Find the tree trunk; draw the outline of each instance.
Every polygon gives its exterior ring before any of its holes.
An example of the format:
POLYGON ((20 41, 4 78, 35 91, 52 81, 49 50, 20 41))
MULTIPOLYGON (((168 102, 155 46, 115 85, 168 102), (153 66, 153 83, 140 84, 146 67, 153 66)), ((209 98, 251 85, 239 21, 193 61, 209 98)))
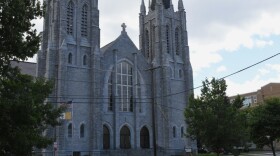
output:
POLYGON ((271 139, 270 144, 271 142, 271 147, 273 154, 273 156, 276 156, 274 145, 273 146, 273 141, 271 139))

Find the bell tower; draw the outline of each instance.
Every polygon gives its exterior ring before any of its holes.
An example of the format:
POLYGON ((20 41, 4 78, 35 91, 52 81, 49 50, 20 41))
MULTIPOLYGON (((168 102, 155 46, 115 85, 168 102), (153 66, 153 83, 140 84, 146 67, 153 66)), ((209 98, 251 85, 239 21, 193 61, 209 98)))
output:
POLYGON ((191 90, 193 86, 193 80, 192 69, 189 56, 189 49, 186 22, 186 14, 182 0, 178 0, 178 11, 174 11, 172 0, 151 0, 148 8, 148 12, 146 12, 146 8, 143 0, 142 1, 139 18, 140 32, 139 38, 140 46, 140 51, 151 65, 152 81, 155 116, 155 126, 156 144, 168 151, 173 151, 169 149, 183 149, 184 147, 191 146, 192 142, 183 135, 186 131, 187 126, 184 117, 184 109, 188 104, 188 98, 192 91, 191 90))
POLYGON ((93 103, 96 103, 94 96, 99 96, 99 89, 95 82, 98 82, 98 75, 95 70, 100 68, 100 36, 99 19, 98 0, 44 0, 46 7, 44 18, 44 26, 42 36, 42 40, 41 51, 38 52, 37 65, 37 77, 44 77, 54 82, 54 87, 53 92, 49 101, 55 105, 58 106, 69 101, 72 103, 72 107, 66 110, 67 112, 71 112, 71 118, 63 120, 62 125, 58 127, 48 130, 47 135, 54 139, 58 146, 59 150, 65 150, 70 149, 79 151, 80 147, 77 146, 83 146, 85 150, 96 149, 98 148, 98 139, 93 139, 100 134, 94 133, 83 134, 88 138, 85 142, 80 142, 74 132, 70 135, 65 132, 74 130, 74 127, 80 127, 82 123, 87 123, 91 126, 83 127, 85 132, 93 132, 95 128, 93 123, 100 121, 93 113, 100 112, 98 107, 93 107, 93 103), (83 105, 77 105, 77 97, 84 97, 83 105), (65 141, 68 136, 69 140, 65 141))
POLYGON ((38 54, 38 66, 37 72, 38 76, 46 76, 48 79, 54 76, 53 69, 55 64, 70 64, 79 66, 83 66, 83 59, 80 59, 85 53, 89 53, 87 59, 91 59, 89 57, 91 52, 94 51, 95 47, 100 47, 100 36, 99 19, 98 0, 85 0, 81 1, 77 0, 44 0, 46 5, 46 10, 44 16, 44 26, 42 36, 42 46, 41 50, 38 54), (84 53, 81 51, 85 51, 84 53))

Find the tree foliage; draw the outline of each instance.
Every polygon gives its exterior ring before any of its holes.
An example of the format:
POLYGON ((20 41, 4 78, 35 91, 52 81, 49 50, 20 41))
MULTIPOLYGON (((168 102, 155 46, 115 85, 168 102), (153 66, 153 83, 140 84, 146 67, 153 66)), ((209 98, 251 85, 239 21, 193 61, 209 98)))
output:
POLYGON ((251 126, 250 124, 251 130, 251 136, 253 140, 259 147, 264 147, 262 146, 266 145, 270 146, 275 156, 275 150, 273 144, 273 142, 280 138, 280 113, 279 115, 280 109, 280 98, 272 98, 264 101, 264 103, 256 107, 252 110, 251 119, 251 126))
POLYGON ((186 120, 188 124, 188 134, 193 137, 200 140, 201 144, 203 144, 209 147, 218 152, 219 149, 227 149, 236 146, 240 145, 241 141, 246 135, 243 126, 246 124, 241 124, 239 123, 247 119, 245 113, 242 114, 239 110, 240 102, 242 103, 241 99, 235 99, 235 105, 231 104, 226 94, 226 90, 227 86, 225 80, 217 80, 213 78, 210 82, 207 78, 203 83, 203 86, 201 90, 201 94, 198 98, 190 97, 189 106, 186 108, 185 113, 186 120))
POLYGON ((42 148, 52 143, 52 140, 43 136, 42 135, 44 131, 49 125, 53 126, 58 125, 57 119, 60 115, 62 111, 62 108, 54 109, 50 103, 44 104, 44 100, 51 93, 53 84, 42 79, 37 79, 35 82, 31 76, 18 74, 12 78, 1 81, 0 96, 0 108, 1 106, 0 115, 0 155, 29 155, 32 150, 32 147, 42 148))
POLYGON ((9 64, 10 60, 25 60, 29 57, 33 57, 33 56, 38 50, 39 46, 40 38, 35 29, 33 29, 34 25, 31 21, 41 16, 42 14, 42 6, 39 0, 1 0, 0 3, 0 76, 9 72, 9 64))
POLYGON ((55 108, 49 103, 44 102, 52 91, 52 83, 41 79, 35 79, 29 76, 20 74, 19 69, 11 67, 10 62, 12 60, 25 60, 29 57, 32 57, 38 51, 39 47, 40 37, 33 27, 32 20, 41 17, 43 10, 39 0, 0 0, 0 109, 0 155, 10 156, 11 155, 31 155, 32 147, 42 148, 53 142, 42 135, 48 126, 53 126, 58 125, 57 119, 60 115, 63 109, 61 108, 55 108))

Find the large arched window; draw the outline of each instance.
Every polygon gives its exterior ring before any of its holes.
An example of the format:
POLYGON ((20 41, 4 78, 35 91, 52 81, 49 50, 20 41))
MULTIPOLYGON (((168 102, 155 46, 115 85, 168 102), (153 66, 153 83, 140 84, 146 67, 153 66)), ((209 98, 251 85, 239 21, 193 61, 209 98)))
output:
POLYGON ((122 128, 120 132, 120 148, 125 149, 130 149, 131 147, 131 142, 130 144, 131 138, 131 136, 129 128, 126 126, 122 127, 122 128))
POLYGON ((167 24, 166 29, 166 47, 167 53, 170 53, 170 42, 169 31, 169 27, 167 24))
POLYGON ((150 44, 149 35, 149 31, 147 30, 145 31, 146 45, 146 57, 149 58, 150 56, 150 44))
POLYGON ((71 0, 68 4, 67 9, 67 34, 72 35, 73 35, 73 27, 74 13, 74 4, 71 0))
POLYGON ((109 130, 107 126, 103 125, 103 149, 109 149, 110 147, 110 134, 109 130))
POLYGON ((179 37, 180 33, 178 26, 175 30, 175 47, 176 55, 180 55, 180 35, 179 37))
POLYGON ((87 37, 88 32, 87 34, 88 20, 88 8, 86 4, 82 7, 82 12, 81 27, 81 36, 86 37, 87 37))
POLYGON ((140 144, 141 148, 150 148, 150 141, 148 140, 150 140, 149 136, 149 132, 147 128, 145 127, 143 127, 140 132, 140 144))
POLYGON ((67 131, 68 129, 68 138, 72 138, 72 124, 71 122, 68 126, 67 131))
POLYGON ((114 108, 114 104, 117 102, 119 105, 118 109, 122 112, 133 112, 135 108, 139 108, 139 112, 142 112, 141 95, 141 91, 140 76, 138 71, 135 78, 133 70, 131 63, 130 65, 127 61, 123 61, 119 63, 113 69, 113 71, 118 71, 115 73, 110 73, 107 84, 108 86, 108 105, 107 110, 111 112, 114 108), (134 104, 135 102, 139 103, 138 107, 135 107, 134 104), (133 85, 133 83, 134 82, 137 84, 133 85), (116 97, 118 99, 113 99, 116 97))
POLYGON ((120 98, 120 111, 126 112, 130 111, 131 113, 133 110, 133 94, 132 75, 132 66, 126 62, 122 62, 117 65, 117 89, 118 95, 120 98))
POLYGON ((85 134, 85 125, 83 123, 80 127, 80 138, 84 138, 85 134))

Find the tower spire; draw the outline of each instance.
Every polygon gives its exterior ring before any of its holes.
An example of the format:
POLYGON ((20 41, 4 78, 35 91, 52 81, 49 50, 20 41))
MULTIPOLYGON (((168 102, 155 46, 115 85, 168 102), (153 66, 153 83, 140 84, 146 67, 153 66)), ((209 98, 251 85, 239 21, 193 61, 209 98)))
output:
POLYGON ((178 9, 179 11, 184 10, 184 7, 183 2, 184 1, 180 0, 178 2, 178 9))
POLYGON ((155 8, 157 0, 152 0, 152 3, 151 1, 150 6, 151 10, 155 10, 155 8))
POLYGON ((172 10, 173 12, 174 10, 174 8, 172 0, 170 0, 170 7, 172 10))
POLYGON ((142 14, 146 14, 146 9, 145 5, 144 0, 142 0, 142 1, 141 5, 140 10, 142 14))
POLYGON ((165 9, 166 9, 170 8, 171 2, 170 1, 172 0, 152 0, 151 7, 152 10, 155 10, 156 3, 157 4, 163 5, 165 9))

